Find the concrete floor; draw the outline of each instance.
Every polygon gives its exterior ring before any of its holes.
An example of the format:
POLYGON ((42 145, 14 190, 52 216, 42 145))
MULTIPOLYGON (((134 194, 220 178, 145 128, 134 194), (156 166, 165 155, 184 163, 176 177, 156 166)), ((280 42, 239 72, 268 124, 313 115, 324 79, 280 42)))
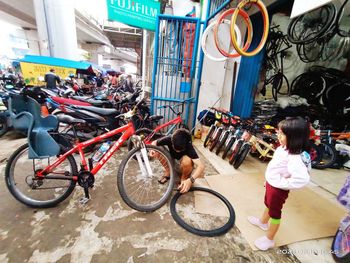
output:
MULTIPOLYGON (((152 213, 141 213, 131 209, 123 203, 117 190, 116 173, 118 166, 126 152, 124 147, 120 153, 112 158, 103 170, 97 175, 95 186, 91 192, 92 200, 85 206, 80 205, 78 201, 83 194, 82 188, 78 187, 68 199, 55 208, 45 209, 33 209, 25 206, 16 201, 9 193, 3 180, 0 183, 0 262, 155 262, 287 262, 333 262, 331 258, 326 255, 284 255, 281 251, 287 247, 271 249, 267 252, 256 252, 251 249, 239 230, 235 227, 223 236, 211 238, 201 237, 191 234, 177 225, 172 218, 169 209, 169 204, 152 213)), ((0 139, 0 173, 3 174, 7 159, 17 147, 25 143, 25 139, 20 139, 14 133, 11 133, 0 139)), ((200 157, 205 161, 207 175, 220 173, 223 163, 207 150, 198 145, 200 157)), ((330 250, 331 238, 314 241, 301 242, 288 247, 295 249, 299 247, 330 250)), ((339 189, 346 173, 337 170, 323 172, 319 171, 318 181, 322 181, 322 177, 334 172, 334 178, 342 177, 334 188, 334 192, 339 189)), ((265 164, 261 163, 250 156, 240 170, 255 168, 263 173, 265 164)), ((318 190, 327 194, 334 199, 334 195, 316 186, 318 190)))

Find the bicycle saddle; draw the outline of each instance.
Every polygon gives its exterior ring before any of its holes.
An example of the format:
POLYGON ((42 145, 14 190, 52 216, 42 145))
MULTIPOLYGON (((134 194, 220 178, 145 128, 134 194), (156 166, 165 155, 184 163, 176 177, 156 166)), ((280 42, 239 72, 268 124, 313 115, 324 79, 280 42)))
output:
POLYGON ((148 118, 150 122, 151 121, 158 121, 164 118, 162 117, 164 116, 157 115, 153 115, 148 118))

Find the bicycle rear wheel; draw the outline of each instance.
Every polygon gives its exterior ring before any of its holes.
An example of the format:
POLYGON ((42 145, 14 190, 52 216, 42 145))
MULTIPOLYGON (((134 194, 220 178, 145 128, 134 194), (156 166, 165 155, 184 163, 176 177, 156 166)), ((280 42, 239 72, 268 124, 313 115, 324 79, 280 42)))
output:
POLYGON ((156 146, 148 145, 145 148, 151 170, 153 174, 148 174, 145 161, 140 151, 144 150, 139 147, 130 151, 120 164, 117 177, 118 177, 118 189, 122 198, 127 205, 136 210, 143 212, 150 212, 159 208, 165 204, 170 197, 174 184, 174 176, 172 160, 168 152, 156 146), (166 169, 169 169, 169 179, 166 183, 162 184, 157 181, 165 175, 166 169), (150 151, 154 152, 153 158, 150 155, 150 151))
MULTIPOLYGON (((55 161, 56 157, 51 157, 47 159, 28 159, 28 144, 23 145, 14 152, 7 163, 5 171, 5 178, 6 184, 11 194, 19 201, 27 206, 39 208, 45 208, 54 206, 66 199, 72 192, 76 184, 76 181, 70 180, 63 180, 40 178, 36 176, 36 171, 42 169, 50 163, 52 164, 55 161)), ((77 168, 75 160, 72 156, 68 156, 66 160, 56 167, 54 171, 47 175, 63 175, 70 176, 77 175, 77 168)))
POLYGON ((207 188, 197 187, 192 187, 187 194, 176 193, 171 201, 170 208, 171 213, 175 221, 186 230, 194 234, 202 236, 207 236, 209 237, 222 235, 226 233, 234 226, 235 220, 235 213, 233 208, 229 201, 223 196, 215 191, 207 188), (208 196, 204 194, 203 198, 210 198, 210 200, 215 202, 215 207, 221 208, 210 215, 207 210, 205 211, 195 211, 194 202, 195 204, 195 197, 192 191, 199 191, 211 194, 208 196))

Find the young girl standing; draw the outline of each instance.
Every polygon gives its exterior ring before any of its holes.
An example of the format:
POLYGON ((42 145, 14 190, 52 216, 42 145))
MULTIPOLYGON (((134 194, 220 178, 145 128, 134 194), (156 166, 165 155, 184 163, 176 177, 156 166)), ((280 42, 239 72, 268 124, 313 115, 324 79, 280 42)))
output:
POLYGON ((281 219, 282 208, 289 194, 289 190, 301 188, 307 184, 310 180, 309 173, 311 166, 310 155, 305 151, 308 149, 309 133, 309 123, 301 117, 292 117, 284 120, 279 123, 277 133, 280 145, 276 150, 272 159, 268 165, 265 174, 266 184, 265 197, 264 201, 266 208, 260 219, 252 216, 248 217, 248 221, 252 224, 266 231, 266 235, 257 239, 254 243, 257 248, 261 250, 266 250, 275 246, 274 238, 279 228, 281 219))

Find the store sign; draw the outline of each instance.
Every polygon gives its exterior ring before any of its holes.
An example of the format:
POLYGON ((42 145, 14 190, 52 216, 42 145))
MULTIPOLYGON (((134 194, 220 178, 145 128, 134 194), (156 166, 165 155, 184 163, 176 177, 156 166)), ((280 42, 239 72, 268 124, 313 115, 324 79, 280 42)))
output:
POLYGON ((44 85, 47 83, 39 81, 39 77, 40 77, 44 78, 46 73, 48 73, 50 69, 55 69, 55 74, 59 76, 62 80, 63 79, 67 78, 70 74, 72 74, 76 75, 76 69, 72 68, 68 68, 55 66, 41 64, 37 64, 24 62, 20 62, 20 66, 21 70, 24 80, 27 85, 44 85))
POLYGON ((160 14, 160 2, 153 0, 107 0, 108 19, 120 22, 132 26, 150 30, 155 31, 157 14, 160 14))

